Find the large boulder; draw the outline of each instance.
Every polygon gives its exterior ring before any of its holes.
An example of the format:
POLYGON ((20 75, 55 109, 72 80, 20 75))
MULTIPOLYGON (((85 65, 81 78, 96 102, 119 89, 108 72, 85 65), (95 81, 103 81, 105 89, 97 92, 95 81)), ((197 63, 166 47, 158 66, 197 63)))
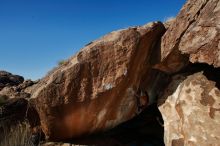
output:
POLYGON ((50 73, 35 86, 31 97, 31 101, 36 108, 40 117, 43 131, 48 139, 59 140, 71 138, 102 131, 112 128, 119 124, 132 118, 142 110, 142 107, 146 107, 153 98, 153 90, 151 89, 154 85, 151 67, 156 58, 152 57, 155 53, 159 54, 156 45, 163 34, 165 30, 163 24, 159 22, 155 22, 139 27, 134 27, 113 32, 97 40, 90 43, 78 53, 50 73))
POLYGON ((171 24, 163 37, 162 36, 161 53, 162 61, 169 63, 165 63, 166 67, 170 72, 174 72, 179 70, 185 66, 188 63, 183 54, 189 55, 189 60, 193 63, 199 62, 200 63, 206 63, 210 65, 214 65, 216 67, 220 67, 220 56, 219 58, 220 50, 220 25, 219 27, 220 21, 220 0, 188 0, 176 18, 171 24))
POLYGON ((183 145, 192 146, 197 145, 201 146, 216 145, 220 145, 220 132, 218 128, 220 125, 220 93, 219 89, 215 87, 215 82, 208 80, 201 72, 190 76, 180 84, 174 93, 170 96, 162 106, 158 107, 162 114, 164 121, 165 134, 164 138, 166 146, 185 146, 183 145))

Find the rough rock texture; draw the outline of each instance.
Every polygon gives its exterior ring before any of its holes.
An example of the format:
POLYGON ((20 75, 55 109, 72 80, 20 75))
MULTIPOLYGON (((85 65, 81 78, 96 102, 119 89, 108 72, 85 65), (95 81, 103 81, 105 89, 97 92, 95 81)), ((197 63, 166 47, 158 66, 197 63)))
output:
POLYGON ((37 81, 25 80, 25 82, 23 77, 18 75, 14 75, 8 72, 4 71, 0 71, 0 104, 4 101, 6 101, 12 98, 28 98, 30 97, 30 93, 26 92, 25 90, 29 87, 37 83, 37 81))
POLYGON ((27 100, 21 98, 19 99, 12 99, 9 103, 9 101, 7 102, 3 105, 0 104, 0 131, 1 129, 0 136, 0 146, 5 136, 5 132, 8 127, 12 127, 11 126, 18 123, 19 122, 23 121, 26 113, 27 108, 27 104, 28 104, 27 100))
POLYGON ((162 114, 164 120, 165 134, 164 138, 166 146, 193 146, 197 145, 202 146, 206 146, 211 145, 216 146, 220 145, 220 132, 218 128, 220 125, 220 93, 219 89, 215 87, 215 82, 207 80, 207 78, 201 73, 197 73, 190 76, 179 85, 177 89, 173 94, 174 95, 169 96, 165 103, 161 106, 159 108, 162 114))
POLYGON ((30 81, 32 80, 27 80, 17 85, 9 85, 5 86, 1 91, 0 89, 0 96, 1 98, 5 98, 7 100, 14 98, 28 98, 30 97, 30 93, 29 93, 25 90, 38 82, 30 81))
POLYGON ((151 56, 159 51, 155 50, 155 45, 165 30, 163 23, 155 22, 139 27, 135 27, 123 30, 113 32, 89 44, 64 64, 60 66, 43 79, 39 83, 34 90, 31 99, 39 114, 41 121, 41 125, 44 132, 49 139, 57 140, 66 139, 109 129, 133 117, 141 110, 140 106, 146 106, 154 97, 151 89, 153 83, 151 74, 151 63, 155 61, 151 56), (149 95, 148 99, 147 91, 149 95))
POLYGON ((160 99, 159 97, 157 101, 158 106, 159 106, 165 103, 165 102, 168 97, 169 96, 173 94, 180 83, 186 79, 186 75, 182 74, 179 74, 175 75, 169 78, 171 78, 169 81, 169 83, 165 89, 161 91, 160 96, 159 94, 160 99))
MULTIPOLYGON (((189 54, 190 61, 194 63, 196 62, 205 63, 212 65, 216 67, 220 67, 220 7, 220 0, 188 0, 187 2, 181 10, 179 14, 169 27, 162 39, 161 51, 162 61, 166 61, 168 57, 174 58, 176 66, 184 67, 184 63, 187 64, 187 62, 183 59, 182 61, 180 58, 184 58, 182 54, 189 54)), ((173 69, 173 63, 171 62, 166 65, 173 69)))
MULTIPOLYGON (((67 61, 63 61, 37 84, 29 80, 25 82, 23 77, 0 71, 0 131, 7 127, 10 129, 12 124, 24 121, 28 121, 32 130, 33 143, 38 143, 42 137, 41 127, 47 140, 68 142, 66 143, 47 143, 43 145, 69 145, 69 142, 79 142, 79 144, 88 144, 92 141, 97 145, 163 145, 163 122, 158 111, 158 104, 164 120, 165 132, 164 138, 166 146, 195 146, 220 145, 220 132, 218 128, 220 124, 220 91, 215 87, 220 87, 220 68, 213 67, 220 67, 220 0, 188 0, 176 18, 168 21, 163 24, 159 22, 152 23, 142 26, 116 31, 88 44, 78 53, 67 61), (200 73, 193 73, 204 71, 204 75, 200 73), (24 98, 31 96, 30 100, 24 98)), ((4 133, 0 133, 0 142, 4 137, 4 133)))
MULTIPOLYGON (((0 84, 2 85, 0 88, 0 141, 0 145, 16 145, 9 142, 13 140, 9 139, 14 136, 16 137, 16 132, 11 132, 11 130, 23 122, 26 121, 30 122, 32 127, 34 127, 39 124, 39 118, 37 122, 37 117, 35 117, 37 114, 34 108, 30 107, 27 99, 24 98, 30 98, 30 94, 25 92, 26 88, 31 86, 36 83, 30 80, 26 80, 25 82, 23 77, 18 75, 14 75, 8 72, 4 71, 0 71, 0 84), (33 117, 34 114, 34 119, 33 117)), ((23 135, 18 135, 21 136, 23 135)))
POLYGON ((112 129, 105 132, 100 133, 96 135, 92 135, 87 137, 82 137, 78 139, 73 139, 74 144, 83 144, 87 145, 104 146, 162 146, 164 145, 163 138, 163 133, 164 133, 162 125, 159 123, 163 120, 159 111, 156 103, 153 104, 149 105, 145 110, 131 120, 127 121, 112 129))
POLYGON ((7 126, 11 124, 17 123, 24 120, 24 116, 25 117, 27 113, 28 101, 23 98, 19 98, 17 99, 13 99, 9 101, 7 101, 4 105, 0 105, 0 129, 2 128, 6 128, 6 124, 7 126))
POLYGON ((163 23, 166 29, 168 29, 175 20, 177 18, 173 17, 168 18, 164 23, 163 21, 163 23))
POLYGON ((8 98, 6 99, 15 98, 29 98, 30 96, 30 94, 23 91, 18 91, 16 87, 4 87, 0 92, 0 96, 4 96, 8 98))
POLYGON ((24 78, 23 77, 18 75, 14 75, 8 72, 4 71, 0 71, 0 90, 7 86, 9 86, 18 85, 24 81, 24 78))

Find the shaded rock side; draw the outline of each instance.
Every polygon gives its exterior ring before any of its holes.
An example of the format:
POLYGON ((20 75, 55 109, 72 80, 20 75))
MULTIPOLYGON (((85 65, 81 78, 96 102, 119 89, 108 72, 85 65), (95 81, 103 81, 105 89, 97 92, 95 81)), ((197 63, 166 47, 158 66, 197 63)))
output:
MULTIPOLYGON (((183 62, 188 63, 183 59, 181 60, 177 58, 183 58, 184 54, 189 55, 189 60, 193 63, 199 62, 200 63, 206 63, 210 65, 214 65, 214 67, 220 67, 220 34, 220 0, 188 0, 176 18, 171 24, 165 34, 162 38, 161 51, 162 61, 166 61, 170 57, 176 61, 174 65, 179 63, 182 67, 184 66, 183 62)), ((172 62, 165 64, 174 70, 172 62)))
POLYGON ((100 39, 90 43, 78 53, 63 64, 54 70, 37 84, 33 90, 31 101, 35 106, 40 116, 42 128, 48 139, 55 140, 67 139, 106 130, 114 127, 119 124, 132 118, 139 112, 137 108, 141 105, 145 106, 151 101, 146 94, 147 91, 151 92, 151 84, 154 82, 148 82, 153 78, 149 75, 151 72, 151 63, 155 58, 151 58, 157 42, 161 37, 165 30, 163 24, 159 22, 155 22, 139 27, 135 27, 123 30, 115 31, 105 36, 100 39))
POLYGON ((0 69, 0 90, 7 86, 12 86, 16 85, 15 86, 20 84, 23 83, 24 79, 23 77, 18 75, 14 75, 8 72, 4 71, 1 71, 0 69))
POLYGON ((5 101, 15 98, 28 98, 30 97, 30 93, 29 93, 25 90, 29 88, 33 85, 37 83, 36 81, 26 80, 25 81, 17 85, 15 85, 9 86, 9 85, 4 87, 1 91, 0 89, 0 98, 4 98, 4 102, 5 101))
POLYGON ((194 145, 204 146, 211 145, 216 146, 220 145, 220 132, 218 128, 216 128, 220 126, 220 93, 219 89, 215 87, 215 82, 208 80, 201 72, 190 76, 180 84, 174 93, 170 96, 162 106, 158 107, 162 114, 164 121, 165 134, 164 138, 166 146, 196 146, 194 145))
POLYGON ((30 97, 30 93, 26 92, 25 90, 33 85, 37 83, 37 81, 26 80, 25 81, 23 77, 18 75, 14 75, 8 72, 4 71, 0 71, 0 106, 9 100, 15 98, 28 98, 30 97))

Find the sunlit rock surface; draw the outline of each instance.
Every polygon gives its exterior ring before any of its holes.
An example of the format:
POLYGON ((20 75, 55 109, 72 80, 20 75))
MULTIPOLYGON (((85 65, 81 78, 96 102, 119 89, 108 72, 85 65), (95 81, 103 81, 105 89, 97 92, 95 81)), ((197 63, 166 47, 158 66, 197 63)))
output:
POLYGON ((220 127, 220 93, 219 89, 215 87, 215 82, 209 80, 201 73, 197 73, 190 76, 180 84, 174 93, 170 96, 162 106, 158 107, 162 114, 164 121, 165 134, 164 138, 166 146, 207 146, 209 145, 216 146, 220 145, 220 131, 218 127, 220 127))
POLYGON ((165 33, 162 38, 161 45, 161 55, 162 65, 157 67, 164 71, 171 73, 176 72, 180 70, 188 64, 188 55, 189 57, 189 61, 193 63, 206 63, 210 65, 214 65, 216 67, 220 67, 220 24, 220 0, 188 0, 179 13, 174 21, 170 25, 165 33))
POLYGON ((32 102, 35 106, 40 116, 42 129, 48 139, 57 140, 67 139, 110 129, 125 121, 129 120, 141 111, 140 106, 143 107, 149 104, 153 98, 148 98, 147 91, 151 95, 151 89, 153 82, 148 82, 148 80, 152 80, 154 78, 150 75, 151 71, 151 62, 157 58, 152 57, 153 52, 157 52, 154 49, 157 42, 161 37, 165 30, 163 24, 159 22, 155 22, 139 27, 134 27, 113 32, 95 41, 90 43, 78 53, 53 71, 36 85, 31 97, 32 102))

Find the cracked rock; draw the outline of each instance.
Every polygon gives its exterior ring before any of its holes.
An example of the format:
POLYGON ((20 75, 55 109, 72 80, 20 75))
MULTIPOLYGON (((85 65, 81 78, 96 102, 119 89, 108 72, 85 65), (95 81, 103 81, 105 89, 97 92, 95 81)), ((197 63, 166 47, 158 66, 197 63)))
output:
POLYGON ((220 145, 220 132, 218 128, 216 128, 220 126, 220 93, 219 89, 215 87, 215 82, 208 80, 201 72, 190 76, 180 84, 176 90, 166 101, 163 105, 159 107, 159 109, 163 116, 165 132, 164 139, 166 146, 192 146, 196 145, 203 146, 211 145, 215 146, 220 145))
POLYGON ((134 117, 140 111, 138 111, 139 106, 146 107, 144 104, 149 104, 154 97, 153 89, 151 89, 153 81, 149 82, 152 78, 151 73, 151 69, 154 58, 151 57, 153 53, 152 52, 160 54, 155 49, 155 45, 164 33, 165 29, 162 23, 158 22, 154 22, 140 27, 134 27, 113 32, 89 44, 73 57, 66 61, 66 63, 53 70, 50 74, 40 81, 32 93, 31 100, 35 105, 41 120, 41 126, 45 134, 47 139, 54 140, 60 140, 72 138, 107 130, 112 128, 134 117), (150 93, 150 100, 145 94, 150 93))
MULTIPOLYGON (((169 58, 176 58, 183 57, 183 54, 189 55, 190 62, 195 63, 197 62, 202 63, 206 63, 215 67, 220 67, 220 19, 220 0, 188 0, 187 2, 181 10, 179 14, 176 18, 174 22, 173 21, 165 34, 162 38, 161 51, 162 60, 165 61, 169 58)), ((178 63, 183 66, 182 64, 185 60, 179 60, 175 63, 178 63)), ((167 66, 171 66, 173 64, 167 64, 167 66)))

